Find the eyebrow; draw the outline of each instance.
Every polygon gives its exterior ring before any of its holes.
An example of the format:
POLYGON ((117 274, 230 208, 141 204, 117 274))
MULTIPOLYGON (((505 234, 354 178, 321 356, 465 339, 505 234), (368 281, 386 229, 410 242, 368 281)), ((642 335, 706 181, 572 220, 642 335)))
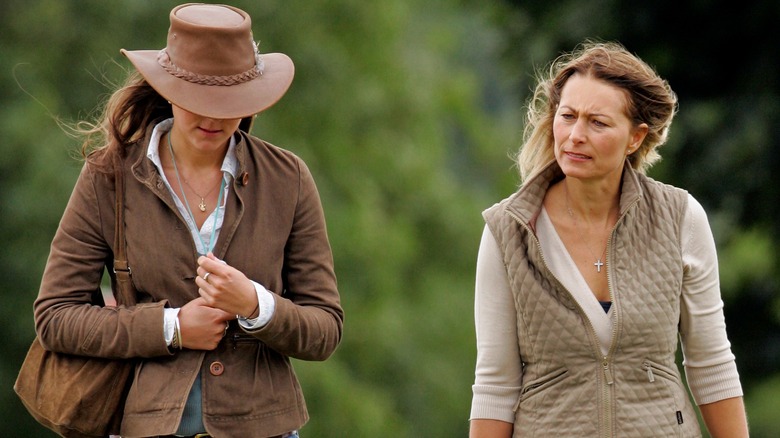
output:
MULTIPOLYGON (((607 114, 603 113, 586 113, 590 116, 603 117, 611 119, 613 119, 613 117, 607 114)), ((563 109, 564 108, 574 112, 578 112, 579 113, 581 111, 578 111, 574 108, 567 105, 559 105, 559 109, 563 109)))

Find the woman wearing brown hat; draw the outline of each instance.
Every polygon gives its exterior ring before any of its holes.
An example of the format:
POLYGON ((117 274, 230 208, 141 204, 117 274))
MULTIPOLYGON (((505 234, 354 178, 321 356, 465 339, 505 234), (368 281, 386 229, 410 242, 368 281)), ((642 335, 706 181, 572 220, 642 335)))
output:
POLYGON ((250 17, 242 10, 223 5, 185 4, 171 10, 167 47, 158 51, 122 51, 138 69, 112 96, 99 123, 85 131, 85 164, 55 235, 35 308, 36 330, 44 346, 51 350, 96 357, 124 358, 138 363, 124 409, 121 434, 128 437, 181 436, 254 437, 292 436, 309 418, 290 359, 323 360, 330 356, 340 342, 343 318, 322 208, 314 181, 304 162, 293 154, 247 134, 252 117, 280 100, 293 80, 293 61, 279 53, 259 54, 252 37, 250 17), (139 305, 114 309, 89 305, 114 252, 114 161, 119 161, 125 176, 125 231, 128 259, 139 305))

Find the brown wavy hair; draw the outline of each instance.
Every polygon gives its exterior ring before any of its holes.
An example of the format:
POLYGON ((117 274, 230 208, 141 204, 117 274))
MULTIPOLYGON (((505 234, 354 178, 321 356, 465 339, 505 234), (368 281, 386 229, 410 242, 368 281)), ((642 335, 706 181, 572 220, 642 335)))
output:
POLYGON ((131 71, 124 83, 116 89, 106 102, 95 122, 79 121, 71 130, 84 139, 81 148, 81 156, 99 170, 110 174, 115 156, 124 156, 125 149, 143 139, 147 126, 157 121, 172 117, 171 105, 149 85, 137 71, 131 71))

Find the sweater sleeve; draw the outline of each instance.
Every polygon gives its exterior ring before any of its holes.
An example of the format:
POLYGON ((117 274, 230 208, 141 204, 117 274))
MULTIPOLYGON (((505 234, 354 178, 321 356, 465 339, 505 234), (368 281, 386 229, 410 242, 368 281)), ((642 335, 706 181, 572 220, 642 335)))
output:
POLYGON ((682 291, 680 323, 680 331, 686 376, 694 399, 698 405, 711 403, 724 399, 743 395, 735 360, 727 335, 719 282, 717 253, 713 236, 704 209, 693 197, 689 196, 688 209, 683 220, 682 245, 684 272, 682 291))
POLYGON ((506 272, 497 242, 487 226, 483 232, 477 259, 475 294, 475 316, 477 355, 470 419, 493 419, 514 423, 514 407, 519 399, 522 379, 522 374, 517 336, 515 308, 506 272))

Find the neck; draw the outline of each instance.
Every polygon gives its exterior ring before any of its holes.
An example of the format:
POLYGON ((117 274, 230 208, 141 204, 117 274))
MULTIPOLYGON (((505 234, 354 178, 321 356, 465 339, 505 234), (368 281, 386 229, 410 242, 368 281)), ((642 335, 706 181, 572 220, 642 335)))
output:
POLYGON ((619 185, 616 187, 609 187, 601 185, 590 185, 572 177, 566 177, 563 181, 565 201, 567 209, 573 214, 581 218, 584 223, 591 225, 604 224, 608 227, 619 212, 619 185))
MULTIPOLYGON (((161 137, 159 151, 161 158, 169 154, 169 142, 177 163, 180 168, 189 169, 196 173, 206 172, 216 170, 220 170, 222 163, 227 152, 228 144, 221 148, 215 151, 203 152, 193 147, 188 146, 187 142, 172 130, 161 137)), ((170 165, 171 157, 165 157, 169 163, 170 165)))

